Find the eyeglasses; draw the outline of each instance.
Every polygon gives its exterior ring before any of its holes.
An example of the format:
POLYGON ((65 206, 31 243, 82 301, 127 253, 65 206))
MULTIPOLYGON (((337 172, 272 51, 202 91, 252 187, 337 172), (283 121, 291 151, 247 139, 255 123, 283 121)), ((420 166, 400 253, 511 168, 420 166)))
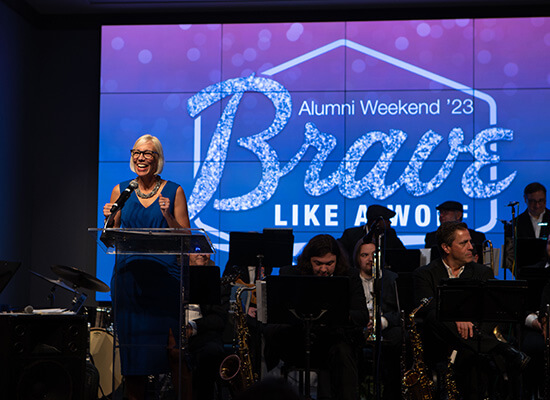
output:
POLYGON ((527 199, 527 202, 530 204, 545 204, 546 202, 546 198, 541 198, 543 199, 527 199))
POLYGON ((155 155, 158 155, 158 153, 154 151, 150 151, 150 150, 143 151, 132 149, 131 152, 132 157, 137 158, 139 158, 142 154, 145 159, 153 159, 155 155))

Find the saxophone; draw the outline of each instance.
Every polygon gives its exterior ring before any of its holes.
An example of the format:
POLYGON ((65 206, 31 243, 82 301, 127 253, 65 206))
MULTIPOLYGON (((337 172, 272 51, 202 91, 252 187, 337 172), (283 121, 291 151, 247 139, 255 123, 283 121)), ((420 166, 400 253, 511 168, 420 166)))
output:
POLYGON ((222 362, 219 369, 220 377, 224 380, 229 382, 234 390, 238 393, 243 391, 257 381, 257 376, 253 371, 249 347, 248 343, 250 335, 246 320, 246 316, 243 309, 241 297, 244 290, 254 290, 254 287, 242 287, 237 290, 235 303, 232 306, 235 319, 236 341, 237 352, 226 357, 222 362))
POLYGON ((447 400, 460 400, 461 397, 458 390, 457 385, 455 380, 453 367, 457 352, 457 350, 453 350, 449 358, 448 363, 446 370, 444 379, 445 397, 443 397, 447 400))
POLYGON ((404 399, 409 400, 432 400, 434 397, 434 383, 428 376, 428 371, 423 359, 423 351, 421 338, 416 328, 416 324, 414 318, 416 313, 423 307, 429 304, 432 298, 425 298, 421 300, 421 304, 409 314, 409 333, 412 347, 413 363, 412 368, 404 373, 402 380, 402 390, 404 399))

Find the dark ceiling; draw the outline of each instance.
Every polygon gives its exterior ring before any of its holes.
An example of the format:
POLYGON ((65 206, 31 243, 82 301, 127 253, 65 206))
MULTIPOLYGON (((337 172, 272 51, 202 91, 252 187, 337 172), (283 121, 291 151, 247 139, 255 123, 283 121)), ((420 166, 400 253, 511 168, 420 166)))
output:
POLYGON ((244 22, 343 20, 416 19, 443 18, 490 17, 540 16, 550 16, 550 0, 356 0, 1 0, 33 22, 51 25, 83 24, 163 23, 244 22))

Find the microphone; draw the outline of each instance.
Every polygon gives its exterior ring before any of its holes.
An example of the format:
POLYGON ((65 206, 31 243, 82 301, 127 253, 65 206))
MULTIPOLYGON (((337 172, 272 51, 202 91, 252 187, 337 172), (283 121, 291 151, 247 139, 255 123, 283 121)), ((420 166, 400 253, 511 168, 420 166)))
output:
POLYGON ((506 205, 510 207, 511 207, 515 206, 519 204, 519 201, 513 201, 514 202, 510 202, 509 204, 506 205))
POLYGON ((374 235, 378 234, 383 233, 383 229, 379 227, 378 223, 379 221, 385 219, 381 216, 379 216, 375 218, 375 219, 368 228, 368 233, 364 235, 363 240, 363 244, 370 243, 372 242, 374 235))
POLYGON ((136 179, 135 179, 130 182, 128 186, 120 195, 111 208, 111 215, 115 214, 116 212, 122 208, 127 200, 130 196, 133 191, 138 187, 138 183, 136 179))

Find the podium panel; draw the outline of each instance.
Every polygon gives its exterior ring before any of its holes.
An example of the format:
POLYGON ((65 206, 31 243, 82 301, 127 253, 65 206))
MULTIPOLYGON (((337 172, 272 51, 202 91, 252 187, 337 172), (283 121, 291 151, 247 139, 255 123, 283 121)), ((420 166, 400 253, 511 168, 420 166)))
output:
POLYGON ((111 290, 114 321, 114 335, 117 340, 113 354, 113 365, 120 363, 122 375, 153 375, 171 373, 175 392, 181 391, 177 387, 185 369, 184 349, 186 345, 185 327, 187 326, 189 305, 191 301, 203 304, 220 304, 220 275, 218 267, 211 266, 191 267, 187 266, 188 255, 193 253, 212 254, 214 250, 206 233, 201 229, 143 228, 92 228, 88 230, 95 238, 99 246, 107 253, 116 255, 111 290))
POLYGON ((99 246, 108 254, 166 254, 179 255, 197 253, 206 254, 210 254, 214 253, 211 241, 203 229, 148 228, 89 228, 88 231, 96 240, 99 246))

